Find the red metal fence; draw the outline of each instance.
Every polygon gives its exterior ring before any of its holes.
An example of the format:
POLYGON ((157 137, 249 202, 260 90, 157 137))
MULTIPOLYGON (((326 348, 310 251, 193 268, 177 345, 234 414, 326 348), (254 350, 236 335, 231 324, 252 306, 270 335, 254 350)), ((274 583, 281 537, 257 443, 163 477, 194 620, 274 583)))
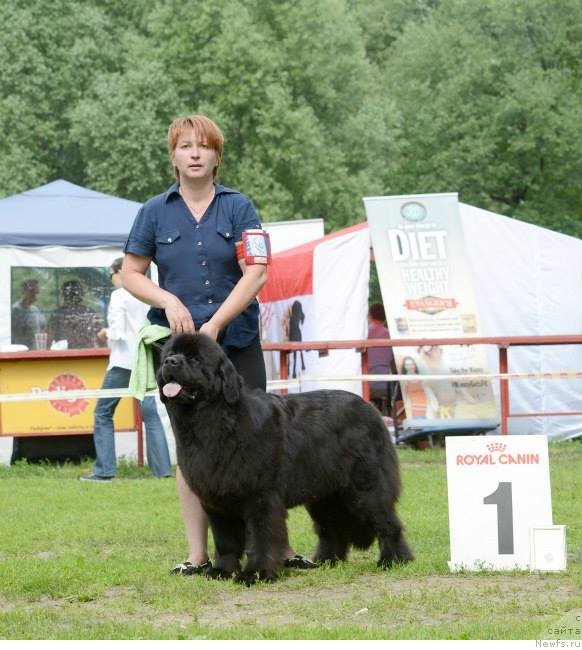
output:
MULTIPOLYGON (((279 352, 280 358, 280 379, 288 379, 288 353, 295 351, 316 351, 322 356, 328 354, 330 350, 353 349, 361 354, 362 374, 368 375, 368 352, 369 348, 388 347, 407 347, 461 345, 495 345, 498 350, 499 366, 501 433, 506 435, 508 418, 515 417, 582 415, 582 412, 510 413, 510 386, 508 350, 512 347, 582 344, 582 335, 555 335, 553 336, 522 336, 409 339, 396 340, 390 339, 371 339, 321 342, 302 342, 262 343, 263 350, 279 352)), ((363 381, 363 398, 369 401, 369 388, 368 381, 363 381)), ((532 377, 544 376, 551 377, 557 374, 567 377, 567 373, 544 373, 540 375, 532 373, 532 377)))

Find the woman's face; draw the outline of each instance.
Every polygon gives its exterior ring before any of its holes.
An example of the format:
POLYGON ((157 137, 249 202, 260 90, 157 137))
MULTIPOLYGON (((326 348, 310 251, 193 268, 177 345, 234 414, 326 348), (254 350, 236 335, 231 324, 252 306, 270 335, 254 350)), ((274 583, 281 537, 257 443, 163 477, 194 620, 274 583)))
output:
POLYGON ((197 135, 193 129, 183 131, 178 139, 172 157, 172 163, 178 170, 181 179, 200 180, 212 179, 214 170, 218 164, 218 156, 216 151, 209 147, 205 139, 197 135))
POLYGON ((406 359, 405 360, 403 366, 404 374, 417 374, 417 368, 416 364, 414 360, 410 358, 406 359))

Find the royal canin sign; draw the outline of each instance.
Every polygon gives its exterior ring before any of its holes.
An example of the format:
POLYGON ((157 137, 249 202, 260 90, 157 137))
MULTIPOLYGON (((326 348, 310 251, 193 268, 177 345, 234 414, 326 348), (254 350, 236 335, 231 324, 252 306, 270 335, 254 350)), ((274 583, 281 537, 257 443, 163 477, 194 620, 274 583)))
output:
POLYGON ((494 442, 485 445, 484 453, 480 454, 476 453, 466 454, 457 454, 455 458, 455 465, 460 466, 497 465, 540 465, 540 454, 527 452, 513 453, 507 450, 507 445, 503 443, 494 442))

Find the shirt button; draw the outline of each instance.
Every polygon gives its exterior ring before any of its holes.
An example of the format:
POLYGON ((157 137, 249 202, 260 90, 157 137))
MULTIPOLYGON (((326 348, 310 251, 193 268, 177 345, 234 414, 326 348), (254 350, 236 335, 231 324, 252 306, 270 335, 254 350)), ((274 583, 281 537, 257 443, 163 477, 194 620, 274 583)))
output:
POLYGON ((201 227, 200 226, 198 223, 195 227, 196 231, 197 230, 201 227))
POLYGON ((225 236, 228 237, 230 237, 230 232, 225 232, 225 236))
POLYGON ((197 244, 197 246, 202 246, 202 242, 200 241, 198 241, 197 244))
POLYGON ((172 238, 168 238, 167 240, 169 244, 170 243, 172 242, 172 238))
POLYGON ((206 260, 202 260, 201 264, 202 266, 206 266, 207 265, 207 261, 206 260))
POLYGON ((204 284, 207 285, 211 284, 210 283, 210 280, 206 279, 208 280, 205 280, 204 284))
POLYGON ((207 304, 211 304, 213 303, 213 299, 211 298, 209 298, 207 302, 209 303, 207 304))

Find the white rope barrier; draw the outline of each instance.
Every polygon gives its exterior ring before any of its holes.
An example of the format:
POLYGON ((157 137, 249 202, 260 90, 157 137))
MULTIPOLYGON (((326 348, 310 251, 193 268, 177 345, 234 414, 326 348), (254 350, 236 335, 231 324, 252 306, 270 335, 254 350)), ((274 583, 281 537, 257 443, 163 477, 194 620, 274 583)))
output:
POLYGON ((0 403, 7 402, 48 401, 60 401, 64 400, 73 402, 78 399, 82 399, 116 397, 126 397, 131 395, 127 389, 104 389, 66 390, 61 389, 53 391, 33 391, 29 393, 11 394, 4 394, 0 395, 0 403))
MULTIPOLYGON (((560 371, 556 372, 532 373, 504 373, 470 374, 432 375, 427 374, 405 375, 381 374, 326 376, 300 375, 297 379, 283 380, 272 380, 267 382, 267 391, 271 392, 291 388, 301 388, 304 383, 311 383, 335 381, 368 381, 372 382, 383 381, 397 382, 426 381, 488 380, 495 379, 507 380, 520 379, 582 379, 582 371, 560 371)), ((124 397, 130 397, 129 389, 101 389, 67 390, 60 389, 55 391, 44 391, 36 390, 29 393, 7 394, 0 394, 0 403, 38 401, 74 401, 80 399, 124 397)), ((146 393, 153 396, 157 395, 157 390, 146 393)))
POLYGON ((458 374, 454 373, 445 375, 417 374, 408 374, 404 375, 392 374, 376 374, 345 376, 331 376, 319 377, 315 376, 301 375, 301 381, 305 382, 330 381, 396 381, 403 382, 424 380, 437 381, 444 381, 486 379, 582 379, 582 371, 560 371, 556 372, 534 373, 499 373, 477 374, 458 374))

